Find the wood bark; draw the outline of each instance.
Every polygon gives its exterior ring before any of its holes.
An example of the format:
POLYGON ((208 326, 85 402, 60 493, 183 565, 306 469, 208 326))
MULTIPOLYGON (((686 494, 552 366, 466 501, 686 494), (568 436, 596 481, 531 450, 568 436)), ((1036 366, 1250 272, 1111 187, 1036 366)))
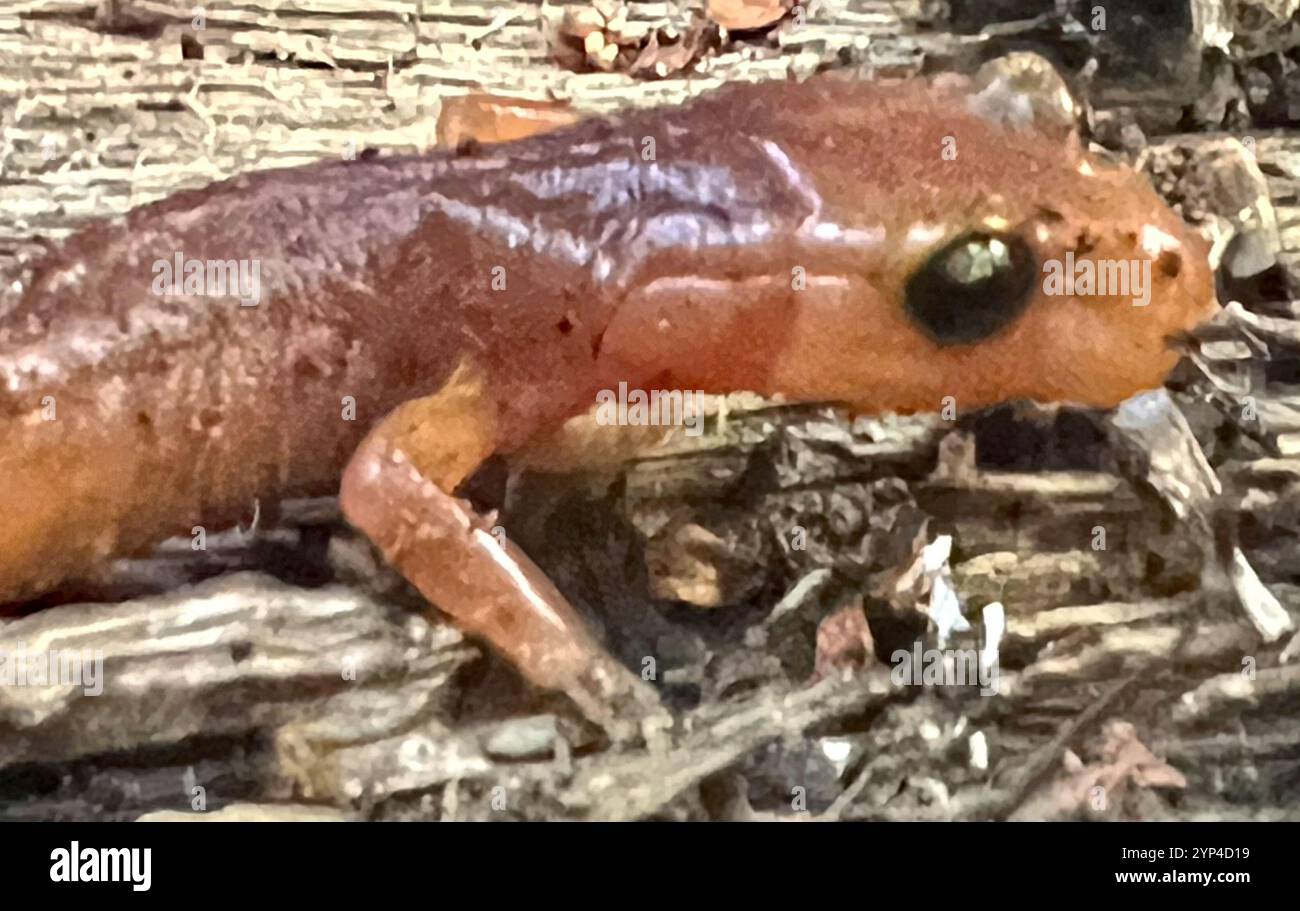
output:
MULTIPOLYGON (((633 668, 651 657, 668 702, 688 721, 668 752, 603 750, 563 701, 534 692, 421 605, 340 520, 332 501, 286 504, 274 526, 213 536, 202 554, 179 542, 115 569, 120 603, 64 606, 0 625, 0 651, 100 650, 106 688, 0 686, 0 814, 10 818, 136 818, 148 814, 258 818, 877 818, 1300 818, 1300 640, 1266 633, 1300 618, 1300 32, 1296 0, 1186 0, 1152 22, 1118 12, 1098 31, 1084 3, 845 0, 808 3, 760 33, 699 32, 699 59, 658 79, 578 67, 562 54, 563 6, 498 0, 253 0, 241 3, 0 1, 0 274, 14 280, 41 249, 86 221, 237 173, 356 153, 426 151, 447 137, 447 112, 468 92, 567 106, 581 116, 676 101, 733 79, 803 78, 826 68, 864 77, 972 68, 1007 51, 1033 49, 1057 62, 1082 100, 1093 139, 1145 168, 1161 192, 1214 237, 1233 301, 1171 381, 1160 426, 1126 424, 1124 417, 1013 405, 974 415, 848 420, 830 408, 729 399, 700 440, 677 443, 613 475, 512 478, 502 504, 525 544, 633 668), (1000 693, 889 685, 888 652, 935 639, 908 567, 939 535, 952 535, 951 578, 975 626, 957 644, 980 647, 980 610, 996 601, 1006 608, 1000 693), (823 673, 817 647, 827 616, 865 613, 877 657, 855 674, 823 673), (1118 776, 1100 804, 1074 794, 1098 768, 1118 776), (1158 760, 1136 757, 1125 723, 1158 760)), ((700 29, 703 3, 629 3, 615 35, 633 54, 700 29)))

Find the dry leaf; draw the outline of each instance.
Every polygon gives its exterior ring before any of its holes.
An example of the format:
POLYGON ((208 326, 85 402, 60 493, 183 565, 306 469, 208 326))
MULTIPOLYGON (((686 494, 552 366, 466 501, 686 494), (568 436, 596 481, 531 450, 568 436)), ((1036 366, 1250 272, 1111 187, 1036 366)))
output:
POLYGON ((1096 759, 1086 765, 1069 750, 1064 756, 1062 773, 1036 790, 1011 816, 1012 820, 1043 821, 1079 818, 1084 815, 1094 817, 1113 816, 1129 786, 1143 787, 1184 788, 1187 781, 1180 772, 1153 754, 1138 738, 1134 726, 1128 722, 1113 720, 1106 725, 1099 743, 1091 750, 1096 759))
POLYGON ((691 23, 679 35, 671 26, 647 30, 644 23, 629 25, 626 7, 620 2, 608 2, 594 6, 566 8, 553 54, 562 66, 577 71, 592 68, 605 72, 624 71, 633 76, 662 78, 684 70, 698 60, 718 31, 716 26, 701 14, 693 14, 691 23))
POLYGON ((764 28, 783 18, 794 4, 792 0, 708 0, 708 14, 713 21, 730 31, 746 31, 764 28))
POLYGON ((700 58, 712 39, 716 37, 717 27, 701 16, 695 16, 684 34, 675 40, 664 43, 663 30, 652 32, 642 50, 626 71, 632 76, 650 76, 662 78, 687 69, 700 58))
POLYGON ((862 668, 874 662, 874 644, 861 601, 857 600, 823 619, 817 630, 814 672, 814 679, 821 679, 838 674, 841 670, 862 668))
POLYGON ((506 98, 485 94, 472 94, 443 99, 437 130, 438 145, 452 148, 468 140, 486 143, 507 141, 544 133, 575 122, 580 119, 577 113, 563 103, 506 98))

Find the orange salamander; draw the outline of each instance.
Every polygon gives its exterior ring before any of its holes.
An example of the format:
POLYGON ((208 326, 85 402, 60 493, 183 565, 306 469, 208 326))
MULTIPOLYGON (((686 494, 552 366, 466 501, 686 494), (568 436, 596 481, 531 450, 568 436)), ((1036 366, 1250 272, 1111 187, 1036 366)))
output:
POLYGON ((611 731, 656 711, 654 691, 606 654, 556 589, 511 541, 500 542, 456 488, 491 455, 521 456, 546 445, 607 388, 747 391, 794 400, 840 401, 856 412, 937 410, 949 395, 964 409, 1019 398, 1107 407, 1161 382, 1177 359, 1166 343, 1217 308, 1206 246, 1136 173, 1030 129, 1014 130, 980 115, 959 85, 920 81, 888 85, 834 80, 727 87, 681 107, 634 112, 512 142, 419 156, 373 157, 247 174, 91 224, 47 254, 0 307, 0 604, 25 600, 176 534, 233 524, 254 501, 339 492, 342 511, 430 601, 506 655, 536 685, 562 690, 611 731), (1144 306, 1128 293, 1049 289, 1044 272, 1068 257, 1075 269, 1130 262, 1149 277, 1144 306), (237 266, 258 279, 253 301, 235 292, 237 266), (214 280, 210 262, 231 264, 226 281, 214 280))

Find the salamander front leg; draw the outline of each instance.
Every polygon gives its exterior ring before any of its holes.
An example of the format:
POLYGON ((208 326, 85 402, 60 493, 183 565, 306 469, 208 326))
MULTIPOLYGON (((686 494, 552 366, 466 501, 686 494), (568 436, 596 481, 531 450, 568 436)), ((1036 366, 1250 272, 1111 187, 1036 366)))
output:
POLYGON ((652 734, 667 719, 653 690, 610 656, 547 577, 513 543, 493 536, 490 524, 467 502, 449 493, 491 453, 495 438, 495 406, 482 393, 482 385, 462 369, 435 395, 403 404, 382 421, 361 444, 342 477, 340 504, 347 519, 379 546, 390 563, 464 630, 487 640, 536 685, 568 694, 586 716, 619 741, 652 734))

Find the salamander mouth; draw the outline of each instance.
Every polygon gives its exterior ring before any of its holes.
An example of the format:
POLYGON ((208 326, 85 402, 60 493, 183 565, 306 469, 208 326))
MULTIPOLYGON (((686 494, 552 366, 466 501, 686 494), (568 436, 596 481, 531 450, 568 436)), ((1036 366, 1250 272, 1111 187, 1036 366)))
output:
POLYGON ((1200 339, 1194 330, 1180 330, 1165 335, 1163 339, 1166 349, 1182 354, 1193 353, 1200 339))

